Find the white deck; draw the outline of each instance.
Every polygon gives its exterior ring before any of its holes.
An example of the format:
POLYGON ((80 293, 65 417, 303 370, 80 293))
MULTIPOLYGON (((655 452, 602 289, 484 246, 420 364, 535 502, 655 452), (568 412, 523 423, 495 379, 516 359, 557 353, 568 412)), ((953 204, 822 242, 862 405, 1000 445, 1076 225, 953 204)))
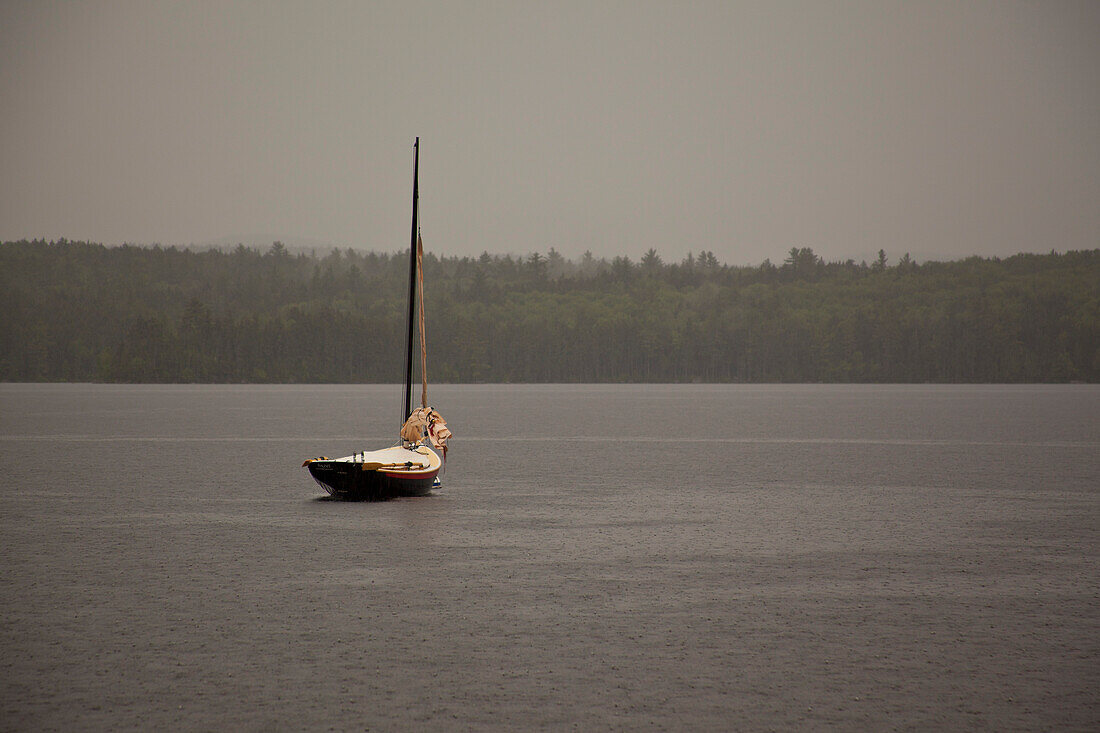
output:
POLYGON ((403 467, 407 462, 428 470, 439 468, 442 462, 440 456, 427 447, 422 445, 413 450, 398 446, 375 451, 362 452, 332 460, 341 462, 354 463, 366 463, 399 464, 403 467))

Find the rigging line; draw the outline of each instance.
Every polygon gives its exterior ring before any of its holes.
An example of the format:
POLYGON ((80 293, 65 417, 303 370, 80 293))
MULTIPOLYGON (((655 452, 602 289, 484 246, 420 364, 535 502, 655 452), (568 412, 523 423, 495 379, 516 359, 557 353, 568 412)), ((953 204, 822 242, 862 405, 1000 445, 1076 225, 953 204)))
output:
POLYGON ((419 327, 421 354, 422 390, 422 407, 428 407, 427 396, 426 343, 424 297, 423 260, 423 244, 418 232, 417 243, 417 264, 419 295, 419 327))

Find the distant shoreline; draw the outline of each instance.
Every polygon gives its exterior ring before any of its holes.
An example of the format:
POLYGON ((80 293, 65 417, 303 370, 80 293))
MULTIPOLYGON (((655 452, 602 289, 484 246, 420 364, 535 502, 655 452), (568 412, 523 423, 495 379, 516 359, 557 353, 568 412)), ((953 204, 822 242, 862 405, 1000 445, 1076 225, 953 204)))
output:
MULTIPOLYGON (((707 249, 668 263, 652 248, 636 262, 626 257, 567 259, 551 248, 544 256, 424 257, 430 383, 506 384, 589 383, 612 384, 994 384, 1100 382, 1100 249, 924 263, 880 250, 875 262, 826 262, 808 247, 791 248, 782 262, 742 268, 723 264, 707 249)), ((268 384, 393 383, 403 379, 407 256, 335 250, 323 255, 292 254, 278 241, 265 252, 240 246, 230 251, 129 246, 113 248, 76 241, 0 243, 0 380, 36 382, 268 384)))

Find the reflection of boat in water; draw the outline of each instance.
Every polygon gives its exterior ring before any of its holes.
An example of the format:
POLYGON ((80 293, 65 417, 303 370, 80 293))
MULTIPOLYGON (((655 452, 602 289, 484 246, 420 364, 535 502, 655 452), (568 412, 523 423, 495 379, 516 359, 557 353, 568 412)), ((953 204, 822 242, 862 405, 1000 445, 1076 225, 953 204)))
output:
POLYGON ((440 414, 427 405, 426 350, 424 326, 422 256, 422 243, 419 236, 418 205, 418 173, 419 141, 417 137, 415 147, 413 190, 413 201, 405 381, 405 395, 400 444, 380 450, 358 453, 334 460, 324 457, 308 460, 303 464, 318 483, 335 498, 380 500, 403 496, 423 496, 439 483, 437 478, 446 456, 446 443, 451 434, 440 414), (419 325, 423 387, 421 407, 413 410, 411 404, 414 321, 416 310, 418 283, 420 291, 419 325))

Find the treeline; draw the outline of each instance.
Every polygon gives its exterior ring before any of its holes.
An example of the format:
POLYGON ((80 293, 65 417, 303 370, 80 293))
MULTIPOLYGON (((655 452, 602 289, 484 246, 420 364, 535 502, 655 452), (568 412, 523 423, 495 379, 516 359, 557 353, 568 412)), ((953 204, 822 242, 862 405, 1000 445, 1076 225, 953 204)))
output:
MULTIPOLYGON (((524 257, 483 255, 479 258, 424 256, 430 380, 439 382, 1100 382, 1100 250, 918 264, 905 255, 893 264, 882 251, 875 263, 825 262, 809 248, 795 248, 780 265, 724 266, 707 250, 667 264, 654 249, 635 262, 628 258, 567 260, 553 250, 524 257)), ((278 242, 265 252, 240 246, 231 251, 101 245, 61 240, 0 243, 0 379, 7 381, 216 382, 400 382, 403 374, 407 255, 345 251, 293 254, 278 242)))

